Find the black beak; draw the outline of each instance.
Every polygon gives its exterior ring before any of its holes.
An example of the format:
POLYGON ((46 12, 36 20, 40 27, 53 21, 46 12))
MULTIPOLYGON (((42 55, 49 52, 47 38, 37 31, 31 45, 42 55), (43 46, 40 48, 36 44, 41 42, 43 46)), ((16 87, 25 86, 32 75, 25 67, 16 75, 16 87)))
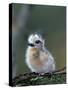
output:
POLYGON ((35 45, 31 43, 28 43, 28 46, 34 47, 35 45))

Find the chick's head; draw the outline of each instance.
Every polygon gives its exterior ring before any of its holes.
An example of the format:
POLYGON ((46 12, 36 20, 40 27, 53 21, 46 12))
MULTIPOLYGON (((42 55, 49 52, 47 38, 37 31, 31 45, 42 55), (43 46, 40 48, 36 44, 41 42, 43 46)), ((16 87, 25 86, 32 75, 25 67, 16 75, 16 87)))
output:
POLYGON ((33 47, 41 49, 44 45, 44 40, 41 35, 37 34, 31 34, 28 39, 28 45, 29 47, 33 47))

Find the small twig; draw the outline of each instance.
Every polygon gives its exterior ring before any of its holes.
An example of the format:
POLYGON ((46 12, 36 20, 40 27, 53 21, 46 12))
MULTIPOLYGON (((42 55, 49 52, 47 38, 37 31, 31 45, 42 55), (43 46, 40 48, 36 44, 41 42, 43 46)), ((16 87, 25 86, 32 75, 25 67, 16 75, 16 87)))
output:
POLYGON ((53 72, 51 73, 55 73, 64 72, 65 69, 66 71, 66 67, 61 68, 63 69, 56 70, 53 72))

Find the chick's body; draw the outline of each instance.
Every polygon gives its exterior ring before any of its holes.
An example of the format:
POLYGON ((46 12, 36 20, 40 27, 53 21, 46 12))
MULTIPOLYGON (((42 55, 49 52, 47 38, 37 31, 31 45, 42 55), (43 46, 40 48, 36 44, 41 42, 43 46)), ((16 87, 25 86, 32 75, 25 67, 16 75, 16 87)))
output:
POLYGON ((44 48, 43 49, 43 50, 39 48, 35 47, 28 47, 26 53, 26 62, 28 66, 32 72, 44 73, 51 72, 55 70, 55 64, 54 59, 50 52, 44 48))

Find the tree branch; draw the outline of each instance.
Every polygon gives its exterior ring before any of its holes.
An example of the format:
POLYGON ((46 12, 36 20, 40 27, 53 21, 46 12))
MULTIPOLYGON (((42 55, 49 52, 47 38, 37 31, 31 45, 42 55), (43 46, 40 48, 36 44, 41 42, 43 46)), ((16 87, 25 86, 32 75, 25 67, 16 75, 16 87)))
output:
POLYGON ((57 70, 54 72, 50 73, 46 73, 42 74, 36 73, 35 72, 29 73, 21 74, 13 79, 13 84, 14 86, 18 85, 23 86, 21 85, 36 85, 40 84, 41 85, 43 81, 45 85, 46 84, 52 83, 50 84, 54 83, 52 84, 57 83, 65 83, 66 81, 66 72, 63 70, 65 70, 65 66, 64 68, 57 70), (40 80, 40 82, 37 81, 40 80), (64 72, 61 72, 62 71, 64 72), (29 83, 28 84, 28 82, 29 82, 29 83), (39 83, 36 83, 37 82, 39 83), (32 84, 32 83, 33 83, 34 84, 32 84))

